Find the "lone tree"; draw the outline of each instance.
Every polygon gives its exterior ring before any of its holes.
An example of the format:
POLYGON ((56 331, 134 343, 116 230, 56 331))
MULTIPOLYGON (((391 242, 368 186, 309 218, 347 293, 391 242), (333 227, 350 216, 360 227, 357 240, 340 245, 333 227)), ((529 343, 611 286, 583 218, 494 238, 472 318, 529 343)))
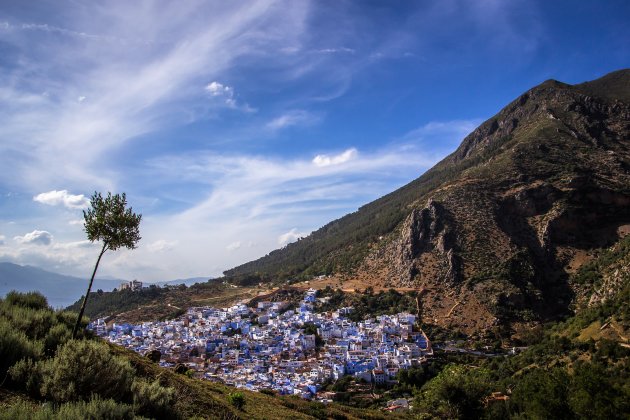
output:
POLYGON ((96 192, 91 196, 91 208, 83 212, 85 221, 84 226, 89 242, 102 241, 102 248, 95 265, 86 294, 83 300, 77 320, 71 337, 75 338, 83 316, 85 308, 101 258, 108 249, 114 251, 122 247, 134 249, 141 238, 139 234, 140 214, 134 214, 131 207, 126 208, 127 203, 125 192, 121 195, 108 193, 105 199, 100 193, 96 192))

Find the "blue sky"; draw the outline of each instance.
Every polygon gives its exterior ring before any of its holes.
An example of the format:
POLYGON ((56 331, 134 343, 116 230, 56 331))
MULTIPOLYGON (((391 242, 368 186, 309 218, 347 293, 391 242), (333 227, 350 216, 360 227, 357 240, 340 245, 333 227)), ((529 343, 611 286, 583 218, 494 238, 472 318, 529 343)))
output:
POLYGON ((197 276, 215 276, 232 266, 257 258, 413 180, 456 147, 465 135, 525 90, 549 78, 575 84, 630 65, 630 2, 624 1, 443 0, 439 1, 103 1, 1 1, 0 13, 0 259, 86 277, 99 251, 85 240, 80 213, 93 191, 126 192, 133 209, 143 214, 139 249, 106 254, 100 274, 148 281, 197 276))

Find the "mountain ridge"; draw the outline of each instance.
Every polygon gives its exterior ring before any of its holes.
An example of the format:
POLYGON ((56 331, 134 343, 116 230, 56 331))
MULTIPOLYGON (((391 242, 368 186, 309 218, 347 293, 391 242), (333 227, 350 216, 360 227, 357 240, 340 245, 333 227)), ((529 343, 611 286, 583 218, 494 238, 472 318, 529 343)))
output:
MULTIPOLYGON (((57 273, 34 266, 28 265, 21 265, 8 262, 0 262, 0 297, 12 290, 21 292, 38 291, 45 295, 52 307, 61 308, 69 306, 83 295, 87 286, 88 279, 57 273)), ((127 280, 103 278, 97 277, 92 290, 102 290, 107 292, 119 287, 121 282, 127 280)), ((209 279, 205 277, 188 278, 153 283, 160 286, 167 285, 190 284, 204 282, 209 279)))
POLYGON ((630 70, 626 69, 607 74, 596 80, 574 85, 548 80, 522 94, 464 138, 457 149, 417 179, 397 190, 363 206, 357 211, 327 224, 307 237, 261 258, 226 271, 227 277, 292 278, 304 279, 317 275, 331 275, 339 285, 347 284, 388 287, 407 287, 429 290, 426 300, 429 308, 435 309, 438 296, 452 294, 456 298, 440 310, 428 310, 428 318, 440 324, 477 332, 512 321, 545 320, 567 313, 577 291, 570 283, 571 274, 591 257, 594 250, 612 245, 628 233, 630 224, 630 103, 630 70), (464 320, 474 313, 481 322, 464 320))

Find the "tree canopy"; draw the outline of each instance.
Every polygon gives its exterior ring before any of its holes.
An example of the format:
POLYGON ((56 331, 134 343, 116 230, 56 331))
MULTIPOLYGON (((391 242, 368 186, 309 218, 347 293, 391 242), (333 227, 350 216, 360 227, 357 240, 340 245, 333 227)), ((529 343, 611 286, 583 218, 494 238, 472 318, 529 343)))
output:
POLYGON ((91 196, 91 207, 83 212, 85 221, 84 226, 88 238, 91 242, 98 241, 103 241, 102 248, 95 265, 86 294, 83 300, 77 321, 73 330, 72 336, 75 337, 81 321, 99 263, 104 253, 108 250, 116 250, 123 247, 133 250, 140 239, 139 226, 142 215, 133 213, 132 207, 126 208, 127 204, 125 193, 112 195, 110 191, 104 199, 100 193, 96 192, 91 196))
POLYGON ((141 219, 141 214, 134 214, 132 207, 126 208, 127 202, 125 193, 112 195, 110 192, 104 199, 100 193, 95 192, 91 199, 91 208, 83 212, 85 221, 84 225, 88 240, 92 242, 97 241, 103 241, 105 249, 116 250, 122 247, 130 249, 136 248, 136 244, 141 238, 139 232, 139 226, 141 219))

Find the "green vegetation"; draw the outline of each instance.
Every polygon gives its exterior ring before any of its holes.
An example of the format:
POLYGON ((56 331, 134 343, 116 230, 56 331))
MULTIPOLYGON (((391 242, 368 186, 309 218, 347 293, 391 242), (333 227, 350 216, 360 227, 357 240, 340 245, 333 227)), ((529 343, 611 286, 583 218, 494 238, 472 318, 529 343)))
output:
POLYGON ((614 247, 601 250, 598 254, 596 258, 582 265, 573 277, 573 281, 580 285, 593 286, 598 286, 603 278, 603 273, 611 266, 630 254, 630 234, 619 241, 614 247))
POLYGON ((228 394, 228 399, 229 403, 238 409, 241 410, 245 404, 245 398, 242 392, 235 392, 228 394))
POLYGON ((71 339, 71 329, 77 314, 49 309, 45 297, 36 293, 23 294, 11 292, 0 303, 0 352, 2 364, 1 374, 6 377, 5 382, 12 389, 23 392, 33 399, 53 402, 53 406, 38 410, 25 402, 13 406, 3 414, 13 418, 31 417, 36 418, 83 418, 92 414, 96 418, 133 418, 134 414, 152 414, 166 412, 165 405, 172 405, 172 391, 155 383, 148 385, 135 377, 135 371, 127 359, 113 354, 105 343, 82 336, 77 339, 71 339))
POLYGON ((414 413, 439 418, 484 418, 581 419, 600 418, 623 419, 630 411, 630 388, 626 382, 630 372, 630 350, 615 341, 604 339, 584 341, 578 336, 581 330, 595 321, 602 322, 611 318, 628 320, 629 287, 626 283, 625 289, 611 302, 582 312, 564 322, 545 327, 538 342, 517 355, 488 358, 459 355, 437 354, 430 364, 398 373, 399 384, 388 392, 391 397, 413 396, 414 413))
MULTIPOLYGON (((170 292, 168 289, 151 286, 140 290, 133 291, 129 289, 111 292, 92 292, 86 306, 85 315, 92 319, 99 317, 113 315, 131 310, 148 304, 163 297, 170 292)), ((72 305, 66 308, 71 311, 78 311, 80 307, 81 298, 72 305)))
POLYGON ((80 308, 78 317, 72 332, 72 337, 76 338, 78 329, 85 310, 86 305, 101 258, 108 249, 114 251, 120 248, 134 249, 141 238, 139 232, 139 226, 142 216, 133 212, 132 208, 126 208, 127 203, 125 192, 121 195, 108 193, 105 199, 100 193, 95 192, 91 198, 91 208, 83 212, 85 222, 84 226, 89 242, 102 241, 103 244, 95 265, 87 290, 80 308))

